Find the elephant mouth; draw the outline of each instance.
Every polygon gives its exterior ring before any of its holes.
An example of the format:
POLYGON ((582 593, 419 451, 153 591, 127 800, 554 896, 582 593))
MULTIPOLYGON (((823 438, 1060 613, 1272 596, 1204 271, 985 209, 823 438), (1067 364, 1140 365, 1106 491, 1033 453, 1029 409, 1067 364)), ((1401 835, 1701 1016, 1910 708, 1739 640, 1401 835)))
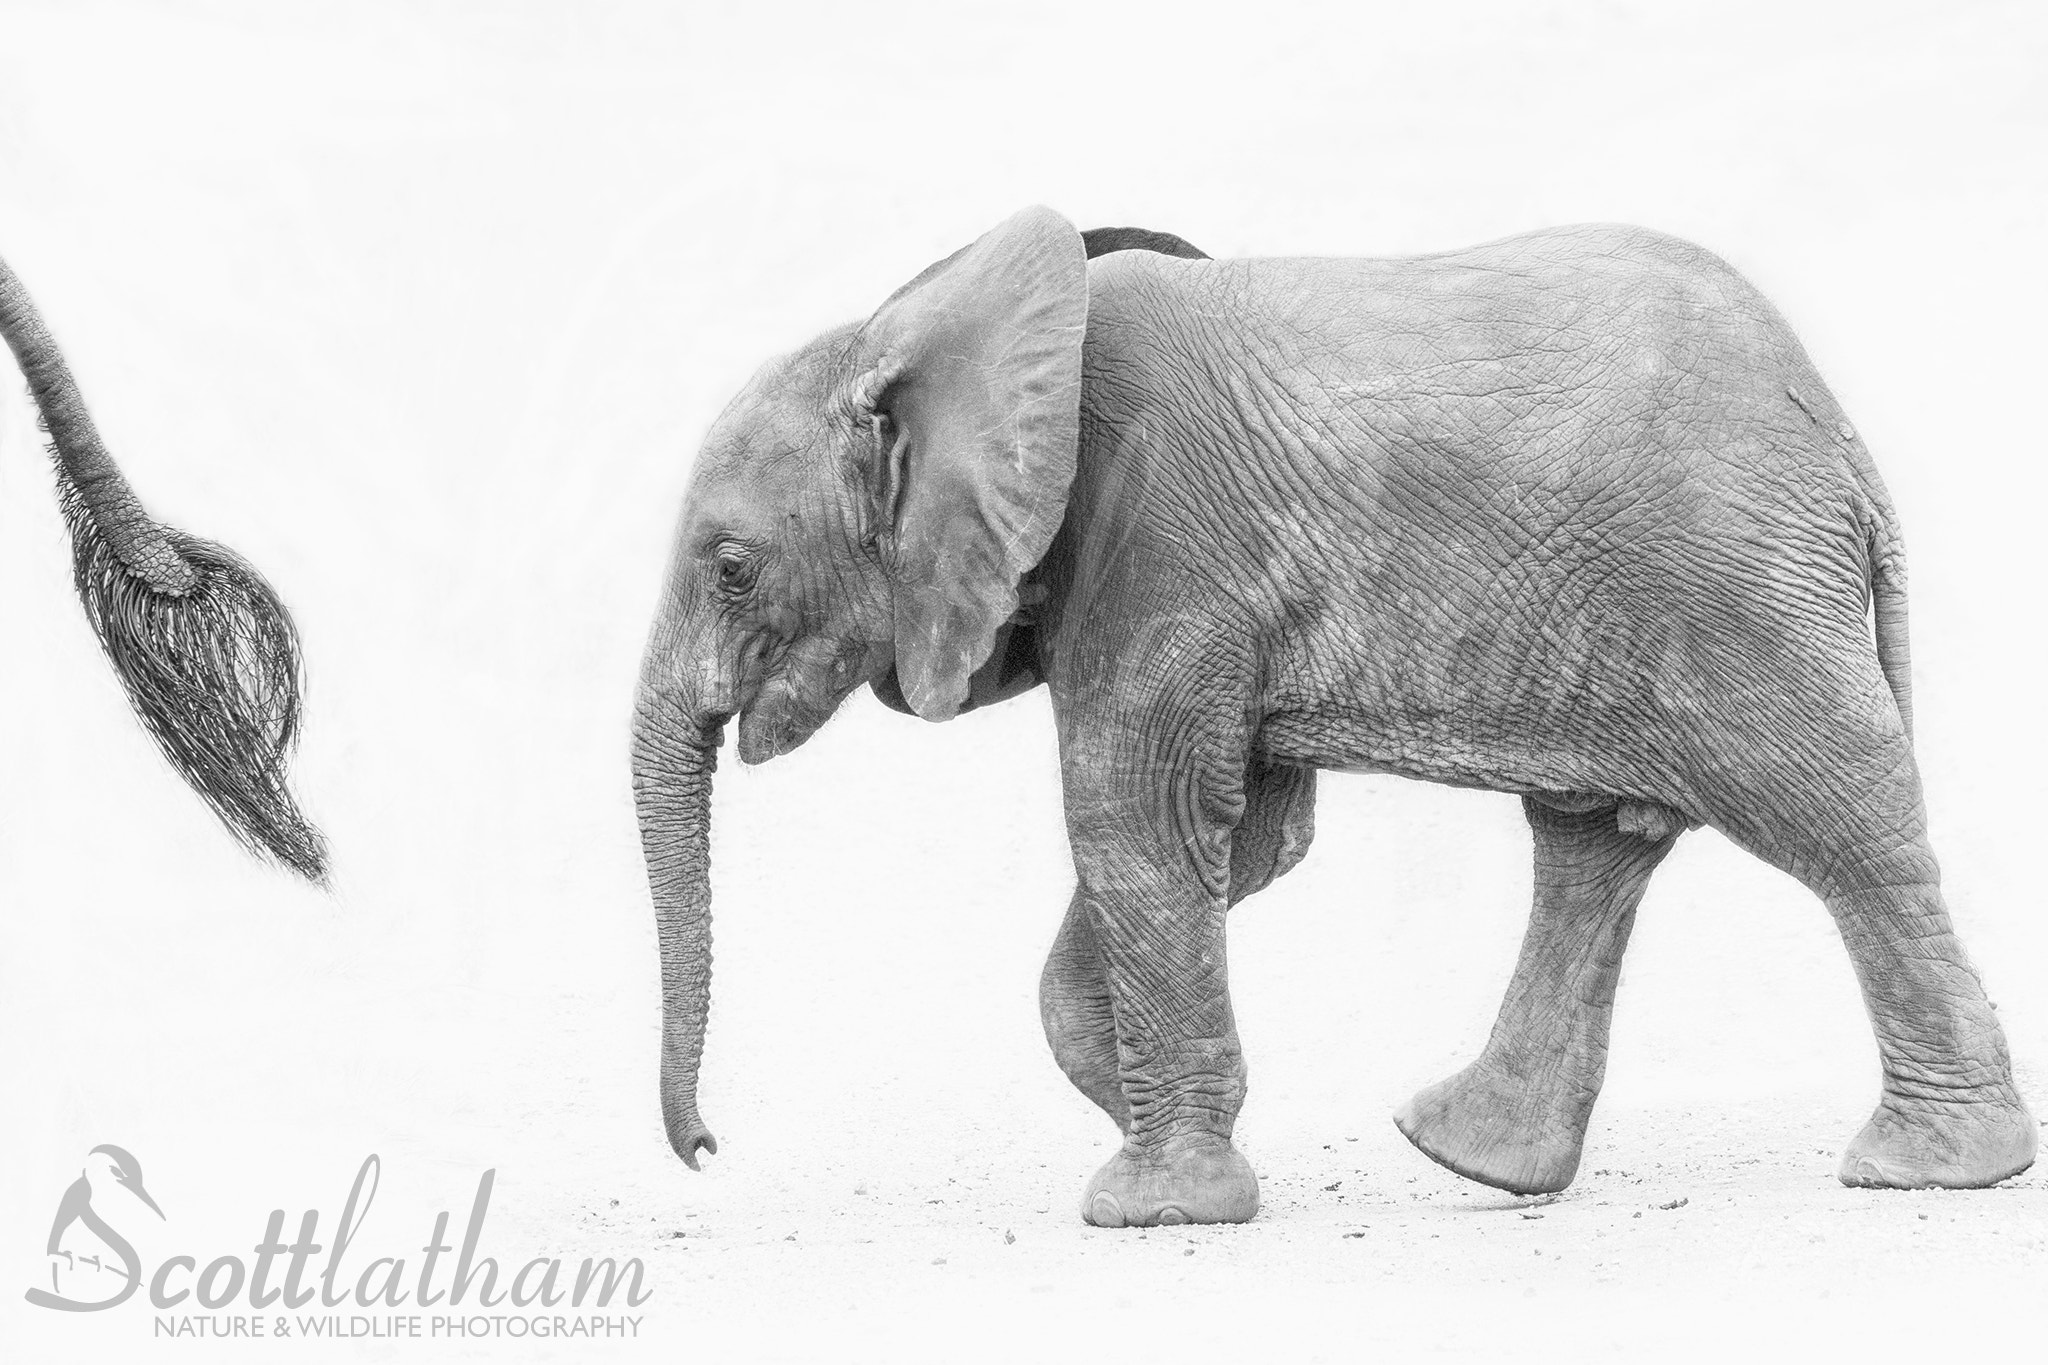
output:
POLYGON ((738 717, 736 752, 742 762, 750 766, 761 764, 794 750, 810 738, 831 715, 830 709, 808 706, 780 682, 769 682, 738 717))
POLYGON ((742 762, 752 766, 787 753, 805 743, 875 671, 875 648, 857 638, 844 638, 827 647, 796 651, 802 657, 783 656, 745 696, 738 713, 737 751, 742 762))

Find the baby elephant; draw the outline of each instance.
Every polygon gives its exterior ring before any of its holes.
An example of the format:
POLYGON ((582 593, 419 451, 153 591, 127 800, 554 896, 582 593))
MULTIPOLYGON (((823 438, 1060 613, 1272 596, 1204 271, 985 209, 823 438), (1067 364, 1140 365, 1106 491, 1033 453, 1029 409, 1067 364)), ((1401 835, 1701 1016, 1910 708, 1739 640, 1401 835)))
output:
POLYGON ((1420 259, 1211 259, 1160 233, 1080 234, 1054 212, 1032 208, 917 275, 874 313, 766 364, 712 426, 691 481, 638 693, 633 778, 660 935, 665 1021, 661 1082, 669 1140, 688 1165, 715 1146, 695 1100, 709 982, 708 803, 715 748, 734 717, 741 760, 755 764, 797 747, 864 681, 888 703, 934 721, 1045 682, 1056 714, 1076 888, 1042 978, 1043 1022, 1059 1064, 1125 1135, 1082 1194, 1083 1217, 1104 1226, 1247 1220, 1257 1209, 1257 1181, 1231 1139, 1246 1079, 1226 981, 1225 912, 1292 866, 1309 844, 1316 770, 1388 773, 1522 795, 1537 847, 1535 910, 1499 1022, 1481 1059, 1401 1110, 1401 1131, 1450 1169, 1511 1191, 1554 1191, 1572 1178, 1602 1072, 1617 969, 1645 882, 1687 826, 1709 824, 1819 893, 1840 925, 1876 1029, 1882 1101, 1841 1162, 1845 1183, 1890 1187, 1987 1186, 2030 1165, 2037 1129, 2014 1087, 2000 1024, 1948 922, 1910 740, 1903 562, 1894 512, 1866 451, 1782 318, 1726 264, 1694 246, 1631 227, 1575 226, 1420 259))

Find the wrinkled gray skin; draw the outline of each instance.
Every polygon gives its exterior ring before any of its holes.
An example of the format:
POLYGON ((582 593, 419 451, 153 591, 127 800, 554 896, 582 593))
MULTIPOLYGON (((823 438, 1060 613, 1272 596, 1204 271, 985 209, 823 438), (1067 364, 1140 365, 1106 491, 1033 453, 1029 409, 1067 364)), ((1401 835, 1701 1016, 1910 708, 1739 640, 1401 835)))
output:
POLYGON ((1450 1169, 1511 1191, 1553 1191, 1570 1181, 1600 1081, 1618 966, 1646 879, 1686 827, 1705 823, 1814 888, 1836 918, 1864 993, 1882 1057, 1882 1101, 1842 1160, 1845 1183, 1896 1187, 1988 1185, 2031 1163, 2036 1126, 2013 1088, 2003 1035, 1943 907, 1909 735, 1902 558, 1892 510, 1867 454, 1781 317, 1727 265, 1691 245, 1629 227, 1567 227, 1428 258, 1210 261, 1128 249, 1085 262, 1081 236, 1049 210, 1028 210, 916 278, 874 314, 765 365, 713 426, 692 479, 639 694, 634 776, 664 955, 664 1113, 678 1154, 715 1149, 695 1104, 710 970, 706 830, 713 747, 734 716, 741 759, 758 763, 799 745, 860 684, 932 721, 1045 681, 1056 714, 1077 886, 1042 979, 1043 1022, 1060 1066, 1123 1130, 1123 1146, 1085 1187, 1083 1217, 1106 1226, 1249 1219, 1257 1182, 1230 1139, 1246 1086, 1225 971, 1225 910, 1298 862, 1311 838, 1315 770, 1379 772, 1522 795, 1536 842, 1536 899, 1520 962, 1485 1053, 1399 1112, 1401 1131, 1450 1169))

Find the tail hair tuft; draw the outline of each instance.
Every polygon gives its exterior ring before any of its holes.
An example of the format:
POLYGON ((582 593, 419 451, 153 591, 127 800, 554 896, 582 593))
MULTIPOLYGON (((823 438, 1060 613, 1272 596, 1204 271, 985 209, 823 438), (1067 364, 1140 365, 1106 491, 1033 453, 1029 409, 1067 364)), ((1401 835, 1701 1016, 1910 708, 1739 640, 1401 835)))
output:
POLYGON ((121 559, 80 497, 67 485, 61 501, 73 543, 75 587, 88 617, 139 718, 170 762, 243 845, 318 884, 325 884, 327 856, 324 838, 301 814, 287 786, 287 766, 299 732, 303 689, 301 655, 296 627, 273 589, 252 566, 224 546, 165 527, 161 535, 192 573, 181 591, 154 586, 121 559))

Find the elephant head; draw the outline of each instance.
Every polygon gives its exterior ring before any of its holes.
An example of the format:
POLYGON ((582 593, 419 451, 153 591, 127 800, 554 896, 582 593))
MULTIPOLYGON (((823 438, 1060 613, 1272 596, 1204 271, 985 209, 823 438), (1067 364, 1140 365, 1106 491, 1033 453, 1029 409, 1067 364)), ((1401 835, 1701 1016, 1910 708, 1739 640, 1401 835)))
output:
POLYGON ((664 1018, 660 1084, 671 1146, 694 1170, 698 1148, 717 1150, 695 1103, 709 992, 708 813, 713 760, 727 721, 736 718, 740 759, 756 764, 801 745, 863 681, 897 706, 936 721, 1036 679, 999 641, 1017 609, 1019 580, 1042 558, 1061 523, 1075 468, 1088 285, 1081 234, 1054 212, 1032 208, 914 277, 864 322, 834 330, 761 368, 711 427, 692 475, 638 689, 633 748, 635 802, 659 927, 664 1018))

